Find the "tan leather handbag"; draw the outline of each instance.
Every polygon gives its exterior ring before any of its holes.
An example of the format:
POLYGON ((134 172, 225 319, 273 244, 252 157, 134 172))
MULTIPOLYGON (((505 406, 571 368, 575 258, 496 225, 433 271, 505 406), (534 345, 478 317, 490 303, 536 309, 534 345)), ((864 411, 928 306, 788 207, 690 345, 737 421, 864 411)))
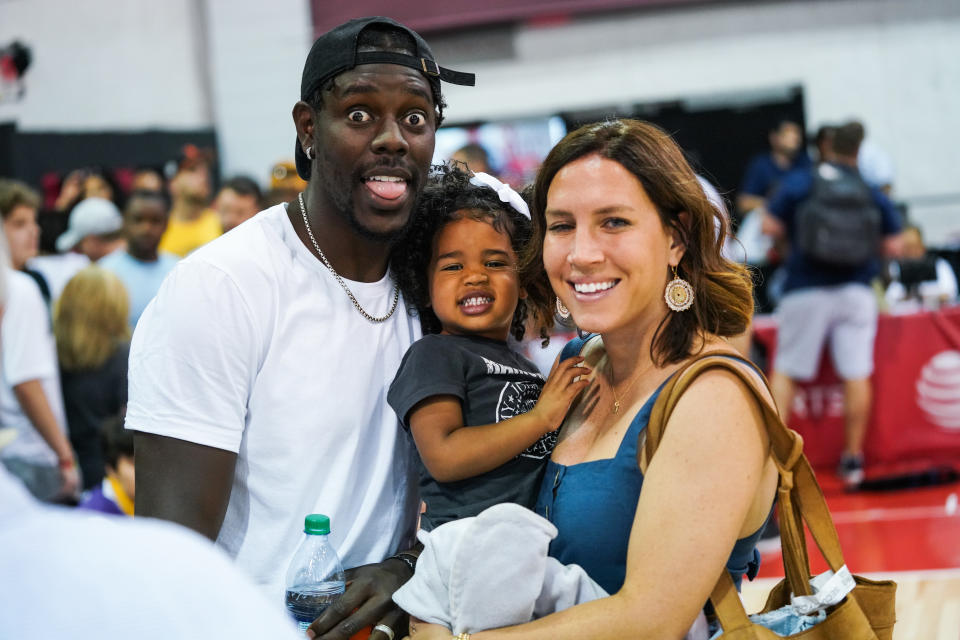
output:
MULTIPOLYGON (((721 368, 736 374, 755 395, 762 409, 773 455, 779 471, 778 510, 785 578, 772 588, 761 614, 790 604, 791 595, 811 595, 809 560, 803 526, 804 522, 829 567, 835 572, 845 565, 837 533, 819 485, 803 450, 803 442, 799 434, 786 427, 753 377, 746 372, 741 360, 733 360, 727 356, 741 357, 731 350, 707 353, 688 364, 670 379, 655 403, 647 428, 643 451, 647 462, 651 459, 660 441, 668 419, 684 391, 697 376, 709 369, 721 368)), ((895 601, 896 583, 889 580, 879 581, 853 576, 856 586, 843 600, 829 608, 825 619, 809 629, 786 637, 809 640, 891 640, 895 621, 895 601)), ((728 640, 772 639, 785 637, 751 621, 745 612, 729 573, 724 568, 710 597, 724 633, 719 637, 728 640)))

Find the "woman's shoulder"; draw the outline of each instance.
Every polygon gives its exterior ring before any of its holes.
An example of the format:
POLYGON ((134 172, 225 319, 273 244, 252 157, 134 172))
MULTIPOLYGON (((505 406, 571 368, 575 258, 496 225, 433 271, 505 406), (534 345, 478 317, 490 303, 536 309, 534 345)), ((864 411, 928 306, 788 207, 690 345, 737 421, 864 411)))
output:
POLYGON ((760 368, 750 359, 735 349, 724 339, 714 336, 706 341, 698 352, 690 355, 680 366, 681 370, 691 367, 701 360, 709 358, 721 367, 712 367, 698 376, 698 379, 704 375, 723 376, 733 380, 740 380, 740 385, 746 388, 749 383, 735 373, 734 369, 741 372, 758 387, 764 391, 768 391, 766 378, 760 368))
MULTIPOLYGON (((711 436, 705 439, 724 449, 739 447, 745 443, 744 438, 754 439, 760 432, 762 438, 766 438, 763 405, 767 405, 776 411, 776 406, 764 378, 751 362, 723 343, 706 345, 701 353, 688 359, 687 364, 691 364, 705 357, 716 357, 721 366, 704 369, 693 379, 688 382, 670 417, 671 429, 683 429, 682 423, 686 423, 694 430, 705 436, 713 435, 720 437, 715 441, 711 436)), ((679 375, 692 375, 689 369, 679 375)))

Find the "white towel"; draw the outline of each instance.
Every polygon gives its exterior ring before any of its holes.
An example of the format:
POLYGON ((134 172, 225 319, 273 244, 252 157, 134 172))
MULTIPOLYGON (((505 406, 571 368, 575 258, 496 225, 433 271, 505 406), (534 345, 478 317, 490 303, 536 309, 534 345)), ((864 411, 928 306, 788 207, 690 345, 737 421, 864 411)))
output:
POLYGON ((608 594, 577 565, 564 565, 547 555, 549 543, 557 534, 556 526, 520 505, 505 503, 488 508, 477 516, 447 523, 429 532, 422 531, 417 535, 424 545, 414 577, 394 594, 393 601, 415 617, 451 628, 454 634, 469 633, 523 623, 608 594))

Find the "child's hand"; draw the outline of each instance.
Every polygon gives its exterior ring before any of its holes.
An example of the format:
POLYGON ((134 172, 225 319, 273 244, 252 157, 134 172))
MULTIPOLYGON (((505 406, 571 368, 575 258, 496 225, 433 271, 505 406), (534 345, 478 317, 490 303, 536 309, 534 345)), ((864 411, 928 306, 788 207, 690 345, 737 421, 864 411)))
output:
POLYGON ((544 421, 544 433, 555 430, 560 426, 576 396, 591 383, 588 379, 591 370, 583 364, 584 358, 580 356, 574 356, 561 362, 555 363, 546 381, 540 396, 532 412, 544 421))

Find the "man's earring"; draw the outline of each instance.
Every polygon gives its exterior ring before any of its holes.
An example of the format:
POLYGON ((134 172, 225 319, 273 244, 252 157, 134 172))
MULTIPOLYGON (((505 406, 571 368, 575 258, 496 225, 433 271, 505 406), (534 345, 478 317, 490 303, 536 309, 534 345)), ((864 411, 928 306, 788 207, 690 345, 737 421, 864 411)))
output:
POLYGON ((677 267, 673 266, 672 268, 674 279, 667 283, 664 296, 666 303, 670 309, 676 312, 680 312, 688 309, 692 306, 695 296, 694 291, 690 283, 678 276, 677 271, 677 267))
POLYGON ((556 311, 558 315, 561 319, 566 320, 570 318, 571 314, 569 310, 563 303, 558 296, 556 299, 556 311))
POLYGON ((311 146, 308 146, 304 147, 304 152, 307 158, 308 159, 312 161, 314 159, 313 152, 313 147, 311 146))

